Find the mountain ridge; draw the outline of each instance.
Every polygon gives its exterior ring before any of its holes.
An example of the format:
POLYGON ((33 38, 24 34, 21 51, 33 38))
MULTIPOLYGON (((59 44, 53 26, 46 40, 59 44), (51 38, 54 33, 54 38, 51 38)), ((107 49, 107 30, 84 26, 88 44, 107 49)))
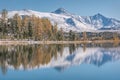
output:
POLYGON ((41 18, 48 18, 54 26, 55 23, 57 23, 58 27, 58 29, 62 28, 65 32, 67 32, 71 30, 75 31, 76 32, 85 31, 89 31, 104 30, 120 30, 120 20, 114 19, 115 18, 110 18, 106 17, 99 13, 96 14, 92 16, 81 16, 70 13, 65 9, 63 8, 58 8, 58 9, 52 12, 41 12, 30 10, 24 9, 26 10, 13 11, 9 11, 8 14, 8 18, 9 18, 13 17, 16 13, 20 15, 21 16, 25 15, 29 16, 34 15, 41 18))

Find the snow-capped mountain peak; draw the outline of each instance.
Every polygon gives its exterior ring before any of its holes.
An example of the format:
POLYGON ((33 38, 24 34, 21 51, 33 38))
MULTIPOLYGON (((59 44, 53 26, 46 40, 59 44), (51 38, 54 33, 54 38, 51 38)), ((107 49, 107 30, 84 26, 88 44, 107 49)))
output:
POLYGON ((66 9, 62 8, 58 8, 58 9, 52 12, 53 13, 57 14, 70 15, 70 14, 66 9))
POLYGON ((103 17, 105 16, 100 13, 98 13, 93 16, 99 17, 103 17))
MULTIPOLYGON (((28 16, 34 15, 38 17, 43 18, 41 17, 48 18, 50 20, 53 25, 55 24, 53 23, 57 23, 58 25, 58 29, 62 28, 63 30, 67 32, 71 30, 76 31, 74 32, 88 31, 103 30, 109 29, 112 30, 120 30, 120 21, 115 19, 106 17, 103 15, 99 13, 96 14, 92 16, 80 16, 69 13, 66 9, 62 8, 60 8, 58 9, 53 12, 40 12, 32 10, 22 9, 24 10, 14 11, 9 11, 8 14, 8 18, 10 18, 14 16, 15 14, 19 14, 21 16, 27 15, 28 16)), ((1 13, 0 15, 1 17, 1 13)))
POLYGON ((100 19, 105 20, 110 19, 112 18, 108 18, 103 15, 99 13, 96 14, 90 17, 93 19, 97 19, 96 20, 100 19))

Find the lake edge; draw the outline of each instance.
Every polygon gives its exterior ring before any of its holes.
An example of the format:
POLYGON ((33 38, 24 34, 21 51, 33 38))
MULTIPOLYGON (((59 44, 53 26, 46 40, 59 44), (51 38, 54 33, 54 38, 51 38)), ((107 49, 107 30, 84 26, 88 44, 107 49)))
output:
POLYGON ((16 45, 29 44, 76 44, 89 43, 120 43, 120 40, 93 40, 95 41, 90 40, 78 41, 33 41, 19 40, 11 40, 7 41, 9 40, 3 40, 5 41, 0 41, 0 45, 7 45, 5 44, 10 45, 16 45))

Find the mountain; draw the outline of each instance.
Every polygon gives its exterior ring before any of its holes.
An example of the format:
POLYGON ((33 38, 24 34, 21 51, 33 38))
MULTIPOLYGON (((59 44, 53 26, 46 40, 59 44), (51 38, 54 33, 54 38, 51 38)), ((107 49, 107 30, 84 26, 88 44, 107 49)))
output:
POLYGON ((71 15, 66 9, 62 8, 58 8, 58 9, 52 12, 52 13, 59 14, 68 15, 66 16, 71 15))
POLYGON ((88 31, 103 30, 120 30, 120 21, 116 19, 112 18, 110 18, 106 17, 99 13, 92 16, 80 16, 73 14, 69 13, 68 11, 63 8, 60 8, 52 12, 41 12, 30 10, 25 10, 27 9, 16 11, 10 11, 8 12, 8 16, 9 18, 13 17, 16 13, 20 15, 21 16, 25 16, 25 15, 29 16, 34 15, 41 18, 48 18, 51 22, 53 25, 57 23, 58 27, 58 29, 62 28, 63 30, 67 32, 71 30, 78 32, 83 31, 88 31))

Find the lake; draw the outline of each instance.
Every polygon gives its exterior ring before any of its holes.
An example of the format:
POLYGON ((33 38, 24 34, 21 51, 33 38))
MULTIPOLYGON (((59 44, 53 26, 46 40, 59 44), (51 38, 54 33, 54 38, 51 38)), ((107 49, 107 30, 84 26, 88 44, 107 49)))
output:
POLYGON ((91 43, 87 44, 83 43, 85 44, 64 44, 66 45, 60 44, 48 44, 50 45, 45 44, 37 45, 31 44, 33 45, 0 45, 0 80, 120 80, 120 44, 112 43, 97 44, 91 43))

